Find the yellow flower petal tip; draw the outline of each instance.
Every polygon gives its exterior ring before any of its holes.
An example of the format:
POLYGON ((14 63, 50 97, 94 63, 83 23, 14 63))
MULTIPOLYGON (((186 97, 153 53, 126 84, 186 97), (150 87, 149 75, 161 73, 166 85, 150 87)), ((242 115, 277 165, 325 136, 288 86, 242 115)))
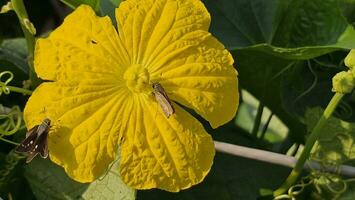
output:
POLYGON ((40 123, 47 116, 57 125, 51 128, 48 141, 51 160, 64 168, 70 177, 81 182, 90 182, 96 179, 106 171, 110 163, 118 157, 120 158, 120 173, 126 184, 137 189, 158 188, 174 192, 190 187, 201 182, 211 169, 215 152, 212 138, 204 129, 201 123, 179 105, 190 108, 210 122, 212 127, 218 127, 231 120, 235 116, 239 98, 238 91, 237 72, 233 67, 233 58, 223 45, 209 33, 210 15, 200 0, 126 0, 116 9, 117 31, 108 17, 98 17, 89 6, 83 5, 79 7, 65 19, 62 25, 52 32, 48 38, 38 40, 35 52, 35 69, 39 77, 52 82, 46 82, 37 88, 27 103, 24 114, 25 121, 28 128, 40 123), (175 112, 167 118, 154 96, 153 83, 160 83, 166 94, 166 102, 170 102, 175 112), (115 155, 119 145, 121 150, 121 155, 115 155))

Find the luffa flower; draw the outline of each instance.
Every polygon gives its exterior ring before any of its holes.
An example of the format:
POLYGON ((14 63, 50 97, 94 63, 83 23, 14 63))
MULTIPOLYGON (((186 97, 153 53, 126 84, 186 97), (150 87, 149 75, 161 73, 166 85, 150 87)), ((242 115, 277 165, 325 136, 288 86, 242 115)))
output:
POLYGON ((117 150, 120 146, 120 173, 125 183, 137 189, 159 188, 170 191, 178 191, 201 182, 211 168, 215 151, 212 139, 200 123, 178 104, 194 109, 197 113, 210 122, 212 127, 217 127, 229 121, 236 113, 238 102, 237 73, 233 66, 232 56, 208 31, 210 23, 210 15, 200 0, 126 0, 116 10, 116 17, 118 24, 118 34, 109 17, 97 17, 89 6, 82 5, 67 17, 61 26, 52 32, 49 37, 37 41, 35 53, 35 69, 39 77, 47 81, 38 87, 28 101, 24 114, 27 127, 32 128, 48 116, 54 125, 48 139, 51 160, 64 168, 69 176, 80 182, 91 182, 104 173, 116 156, 117 150), (152 83, 160 83, 173 103, 176 112, 167 119, 153 94, 152 83))

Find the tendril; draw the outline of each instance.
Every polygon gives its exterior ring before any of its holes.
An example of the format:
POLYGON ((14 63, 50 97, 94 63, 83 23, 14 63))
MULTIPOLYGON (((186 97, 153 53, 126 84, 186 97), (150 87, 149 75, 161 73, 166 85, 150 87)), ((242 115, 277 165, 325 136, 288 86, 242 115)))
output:
POLYGON ((315 58, 311 60, 313 61, 319 65, 324 67, 336 69, 341 69, 341 64, 337 65, 323 62, 315 58))
POLYGON ((24 127, 22 123, 22 113, 19 106, 15 106, 10 109, 0 105, 0 111, 6 111, 4 112, 0 112, 0 120, 4 121, 2 122, 4 123, 0 124, 0 134, 5 135, 7 136, 12 135, 24 127))
POLYGON ((13 73, 9 71, 5 71, 0 73, 0 96, 3 94, 1 93, 8 94, 10 93, 10 89, 6 86, 13 80, 14 76, 13 73), (4 76, 5 77, 8 76, 4 81, 2 80, 4 76))
POLYGON ((313 183, 313 179, 310 178, 310 176, 305 176, 307 177, 302 178, 300 183, 293 186, 289 188, 287 194, 283 194, 278 196, 273 199, 276 200, 281 200, 283 199, 294 200, 298 199, 296 197, 303 192, 306 187, 313 183))
POLYGON ((334 180, 330 178, 332 177, 325 176, 326 179, 330 181, 331 184, 328 184, 326 185, 329 191, 330 191, 336 195, 339 195, 345 192, 347 188, 347 184, 344 180, 340 179, 337 180, 339 181, 334 181, 334 180), (339 186, 341 187, 336 187, 339 186))
POLYGON ((318 76, 312 67, 312 66, 309 60, 307 61, 307 65, 310 71, 314 77, 314 79, 310 87, 304 91, 298 96, 297 96, 293 102, 293 104, 294 104, 306 95, 311 92, 311 90, 315 88, 315 87, 318 82, 318 76))
POLYGON ((318 193, 322 193, 322 191, 321 187, 325 185, 326 186, 322 188, 328 189, 327 190, 334 195, 334 197, 337 197, 341 195, 346 191, 348 187, 348 183, 351 182, 355 181, 355 179, 351 179, 345 180, 339 175, 340 171, 340 163, 332 163, 332 164, 324 162, 320 162, 322 168, 326 168, 333 167, 334 169, 334 173, 330 173, 323 170, 315 170, 311 173, 311 177, 314 181, 313 180, 314 185, 317 190, 318 193), (324 184, 324 180, 326 180, 326 184, 324 184))
POLYGON ((14 76, 13 73, 9 71, 4 71, 0 73, 0 97, 3 93, 7 95, 11 93, 9 92, 14 92, 21 93, 25 95, 31 95, 32 93, 32 91, 24 88, 7 85, 13 80, 14 76), (7 78, 5 80, 1 80, 5 78, 3 77, 7 78))
POLYGON ((307 186, 313 185, 317 193, 322 193, 322 190, 326 190, 331 193, 332 193, 334 197, 338 197, 344 193, 348 188, 348 184, 351 182, 355 182, 355 178, 348 179, 346 180, 342 179, 339 175, 339 171, 340 169, 339 164, 333 164, 334 169, 334 173, 330 173, 323 170, 322 169, 329 167, 329 162, 327 166, 324 162, 318 162, 322 164, 320 170, 314 170, 311 165, 309 166, 312 171, 309 175, 301 179, 300 183, 296 184, 289 188, 287 194, 283 194, 275 197, 274 200, 281 200, 285 199, 290 200, 296 200, 298 195, 302 193, 307 186))
POLYGON ((11 108, 3 107, 5 106, 0 105, 0 119, 2 123, 0 125, 0 140, 16 145, 18 144, 2 137, 12 135, 23 128, 24 128, 22 116, 22 113, 19 106, 15 106, 11 108))

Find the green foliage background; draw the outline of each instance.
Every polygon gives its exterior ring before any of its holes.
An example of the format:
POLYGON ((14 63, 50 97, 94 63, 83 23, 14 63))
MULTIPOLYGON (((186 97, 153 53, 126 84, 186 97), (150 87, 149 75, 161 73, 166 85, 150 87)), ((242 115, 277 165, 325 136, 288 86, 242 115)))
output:
MULTIPOLYGON (((346 69, 342 61, 350 49, 355 49, 355 31, 352 25, 355 21, 355 1, 347 0, 203 0, 212 17, 211 31, 233 54, 238 72, 242 95, 241 106, 235 120, 216 130, 211 129, 204 121, 205 127, 215 140, 282 153, 286 153, 293 145, 297 146, 304 143, 306 137, 332 96, 331 87, 331 79, 336 73, 346 69), (258 104, 265 108, 258 131, 252 133, 258 104), (274 116, 264 134, 262 130, 271 112, 274 116)), ((22 159, 17 163, 10 144, 0 142, 0 170, 12 169, 6 177, 0 177, 0 198, 9 199, 9 195, 14 199, 137 199, 145 200, 162 199, 181 199, 185 200, 202 199, 268 199, 267 194, 278 187, 286 178, 290 169, 253 160, 217 153, 212 170, 204 182, 190 189, 177 193, 169 193, 158 190, 135 191, 123 184, 113 166, 100 180, 90 184, 80 184, 70 180, 60 168, 46 160, 36 160, 30 165, 25 165, 22 159)), ((325 129, 312 154, 312 158, 323 163, 355 165, 354 161, 355 95, 351 94, 346 96, 325 129)), ((117 0, 66 0, 34 1, 27 0, 25 3, 31 20, 37 29, 37 37, 45 36, 62 22, 71 9, 83 3, 91 5, 99 15, 108 15, 114 20, 114 8, 121 2, 117 0)), ((16 75, 11 85, 22 87, 23 81, 28 79, 29 75, 26 44, 16 17, 13 12, 0 15, 0 71, 11 70, 16 75)), ((347 190, 339 196, 324 189, 327 182, 318 177, 317 183, 308 187, 296 199, 355 199, 355 184, 349 182, 347 190), (323 188, 320 193, 317 187, 323 188)), ((10 108, 18 104, 22 109, 28 97, 12 93, 0 96, 0 105, 10 108)), ((24 136, 24 131, 7 138, 19 142, 24 136)), ((7 2, 2 0, 0 6, 7 2)))

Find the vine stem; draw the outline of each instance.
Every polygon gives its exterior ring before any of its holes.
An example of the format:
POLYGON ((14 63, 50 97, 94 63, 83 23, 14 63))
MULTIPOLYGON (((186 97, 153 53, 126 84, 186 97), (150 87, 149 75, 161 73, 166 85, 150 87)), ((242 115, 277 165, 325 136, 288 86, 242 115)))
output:
POLYGON ((319 137, 322 128, 328 119, 329 119, 344 95, 340 93, 336 93, 332 98, 328 105, 327 106, 323 114, 313 129, 306 142, 303 150, 298 160, 297 161, 295 166, 283 184, 276 190, 273 193, 275 197, 284 194, 297 180, 303 168, 305 163, 309 157, 312 149, 315 143, 319 137))
POLYGON ((33 93, 31 92, 33 91, 29 90, 23 88, 12 86, 6 86, 10 91, 24 94, 25 95, 30 95, 33 93))
POLYGON ((26 28, 24 24, 23 19, 28 19, 28 15, 26 9, 24 5, 23 0, 11 0, 12 5, 15 12, 20 22, 21 28, 24 34, 26 41, 28 52, 28 63, 30 68, 30 72, 29 77, 30 75, 31 84, 37 86, 40 82, 40 81, 35 72, 33 63, 34 59, 35 40, 35 36, 26 28))

